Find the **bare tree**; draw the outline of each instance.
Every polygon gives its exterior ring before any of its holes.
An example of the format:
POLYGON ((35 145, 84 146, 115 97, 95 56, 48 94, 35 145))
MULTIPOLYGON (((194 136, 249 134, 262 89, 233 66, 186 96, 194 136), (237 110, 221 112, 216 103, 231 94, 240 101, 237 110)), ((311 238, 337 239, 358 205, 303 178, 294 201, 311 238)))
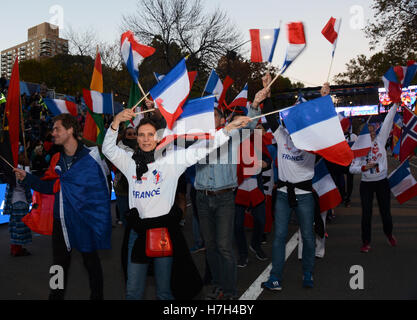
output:
POLYGON ((164 56, 168 66, 173 67, 170 58, 170 51, 173 44, 179 46, 184 53, 190 55, 190 60, 198 61, 199 68, 206 69, 216 66, 219 58, 227 53, 227 51, 237 47, 241 42, 241 36, 234 25, 232 25, 226 13, 218 9, 209 14, 205 13, 201 0, 192 1, 190 0, 138 0, 136 12, 124 16, 122 26, 123 30, 130 29, 143 41, 148 44, 156 40, 161 42, 164 52, 164 56))
POLYGON ((69 40, 69 53, 72 55, 86 56, 95 57, 97 45, 98 45, 98 39, 97 32, 92 28, 87 29, 83 31, 77 31, 72 28, 72 26, 67 26, 64 33, 64 37, 69 40))

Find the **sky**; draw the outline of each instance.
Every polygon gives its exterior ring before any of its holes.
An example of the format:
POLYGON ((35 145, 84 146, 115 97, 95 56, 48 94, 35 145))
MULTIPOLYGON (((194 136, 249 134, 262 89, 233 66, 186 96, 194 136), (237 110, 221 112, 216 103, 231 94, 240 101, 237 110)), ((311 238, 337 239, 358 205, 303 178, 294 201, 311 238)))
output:
MULTIPOLYGON (((321 31, 331 16, 342 19, 339 39, 331 72, 331 79, 335 74, 345 71, 345 64, 360 54, 370 56, 369 43, 362 28, 373 15, 371 8, 372 0, 267 0, 205 0, 204 7, 208 13, 220 9, 227 12, 231 20, 241 32, 244 41, 249 40, 249 29, 275 28, 281 27, 280 33, 272 65, 276 67, 281 67, 284 60, 287 43, 286 23, 290 22, 303 21, 305 30, 307 43, 306 49, 288 69, 285 74, 290 80, 303 82, 307 86, 321 86, 327 79, 331 63, 332 45, 322 36, 321 31)), ((94 28, 102 41, 113 42, 121 37, 120 27, 124 14, 135 12, 137 0, 120 0, 116 1, 82 0, 21 0, 2 3, 2 19, 0 19, 0 51, 27 41, 27 29, 43 22, 51 22, 58 21, 65 28, 71 27, 77 31, 83 31, 89 28, 94 28)), ((250 44, 246 44, 242 48, 249 59, 250 53, 250 44)))

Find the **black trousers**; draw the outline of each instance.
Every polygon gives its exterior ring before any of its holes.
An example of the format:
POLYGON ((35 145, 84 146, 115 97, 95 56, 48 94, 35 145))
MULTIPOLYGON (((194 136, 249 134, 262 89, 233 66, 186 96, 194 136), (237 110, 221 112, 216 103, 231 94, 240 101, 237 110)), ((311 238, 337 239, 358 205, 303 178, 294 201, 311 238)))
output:
POLYGON ((353 191, 353 187, 354 175, 349 172, 347 172, 346 175, 346 194, 344 197, 345 200, 350 201, 351 196, 353 191))
MULTIPOLYGON (((65 291, 67 286, 69 268, 71 260, 71 252, 68 251, 66 246, 62 230, 61 221, 54 218, 52 239, 53 259, 53 264, 62 267, 64 272, 64 290, 58 289, 50 291, 49 300, 64 300, 65 291)), ((89 282, 91 292, 90 296, 90 300, 103 300, 103 274, 100 260, 97 251, 86 253, 81 253, 82 255, 84 265, 88 272, 89 282)))
POLYGON ((382 221, 383 225, 383 230, 386 236, 392 236, 393 225, 390 208, 391 198, 389 184, 388 179, 372 182, 361 182, 360 187, 360 192, 362 208, 362 221, 361 225, 362 229, 362 241, 370 243, 371 241, 371 230, 372 228, 371 223, 372 217, 373 197, 375 192, 377 200, 382 221))

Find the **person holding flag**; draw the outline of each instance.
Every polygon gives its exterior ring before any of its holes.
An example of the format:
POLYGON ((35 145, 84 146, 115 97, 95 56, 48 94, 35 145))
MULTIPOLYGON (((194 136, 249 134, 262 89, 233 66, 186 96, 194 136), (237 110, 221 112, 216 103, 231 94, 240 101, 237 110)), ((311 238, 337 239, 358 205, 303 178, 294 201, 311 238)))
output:
POLYGON ((231 131, 247 125, 249 118, 241 118, 229 124, 222 130, 216 132, 213 142, 208 148, 203 148, 198 144, 185 149, 169 149, 163 157, 162 151, 155 151, 158 145, 156 124, 150 119, 145 118, 141 120, 137 128, 137 134, 138 150, 134 153, 120 149, 116 144, 117 136, 120 123, 130 120, 134 115, 134 110, 126 109, 115 117, 107 132, 103 145, 103 154, 127 177, 129 185, 129 204, 130 210, 127 217, 128 225, 126 232, 128 254, 126 296, 127 300, 142 299, 145 290, 147 270, 151 258, 146 255, 146 236, 147 230, 163 227, 167 229, 172 242, 173 252, 172 256, 152 258, 154 263, 157 292, 157 297, 162 300, 181 299, 191 299, 201 290, 202 280, 193 262, 185 240, 179 225, 181 217, 180 211, 174 204, 178 180, 188 167, 196 163, 211 152, 230 140, 231 131))
POLYGON ((103 300, 103 274, 98 250, 110 249, 112 224, 111 222, 110 195, 107 182, 98 148, 86 148, 80 141, 81 129, 76 118, 69 114, 62 114, 54 118, 54 122, 52 134, 56 145, 61 146, 61 151, 52 158, 50 166, 44 177, 52 180, 45 181, 18 168, 14 169, 17 179, 32 189, 41 193, 55 195, 52 239, 53 265, 62 266, 64 273, 64 288, 50 290, 49 300, 63 300, 68 281, 68 272, 71 260, 71 252, 73 248, 81 252, 84 264, 88 272, 91 293, 90 300, 103 300))
POLYGON ((388 167, 387 156, 385 147, 391 130, 398 105, 394 104, 389 111, 384 121, 379 134, 376 134, 376 127, 372 124, 368 124, 372 143, 370 151, 366 156, 355 158, 351 165, 350 170, 351 174, 361 174, 360 194, 361 198, 362 214, 361 226, 362 242, 361 252, 366 253, 371 249, 371 225, 373 201, 374 194, 376 194, 380 213, 382 219, 384 232, 388 240, 389 244, 393 247, 397 245, 397 241, 393 234, 393 225, 390 207, 391 207, 390 186, 387 178, 388 172, 388 167))
MULTIPOLYGON (((314 288, 313 274, 315 259, 315 236, 313 231, 313 227, 315 212, 315 200, 313 194, 313 179, 315 172, 315 167, 316 155, 306 151, 298 149, 294 144, 284 121, 278 127, 278 123, 273 115, 268 115, 266 118, 277 142, 278 158, 278 187, 275 206, 275 236, 273 241, 272 262, 272 268, 270 274, 269 279, 261 284, 264 289, 275 291, 282 290, 283 271, 285 260, 285 250, 288 231, 288 227, 291 211, 295 210, 299 221, 303 242, 302 264, 303 268, 303 280, 302 284, 304 288, 314 288)), ((263 114, 269 114, 273 111, 272 100, 269 98, 264 101, 263 114)), ((329 85, 325 85, 320 92, 322 96, 328 95, 330 91, 329 85)), ((271 81, 268 73, 265 77, 264 86, 271 81)), ((268 85, 266 88, 269 91, 268 85)))

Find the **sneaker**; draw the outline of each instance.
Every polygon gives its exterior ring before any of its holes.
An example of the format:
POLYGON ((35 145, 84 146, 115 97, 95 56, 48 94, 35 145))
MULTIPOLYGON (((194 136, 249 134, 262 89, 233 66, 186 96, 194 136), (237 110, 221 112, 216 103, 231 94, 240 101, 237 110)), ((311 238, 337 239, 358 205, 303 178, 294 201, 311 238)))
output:
POLYGON ((312 288, 314 287, 314 283, 312 273, 310 272, 305 272, 303 276, 303 288, 312 288))
POLYGON ((181 221, 179 223, 181 227, 184 227, 185 225, 186 220, 185 219, 181 219, 181 221))
POLYGON ((197 245, 193 247, 190 250, 191 254, 193 254, 197 253, 201 251, 204 251, 206 248, 203 246, 197 246, 197 245))
POLYGON ((242 268, 246 267, 248 263, 248 258, 246 257, 240 257, 237 263, 237 267, 242 268))
POLYGON ((249 249, 254 253, 255 253, 257 259, 261 261, 265 261, 269 259, 268 258, 264 252, 261 248, 258 248, 256 251, 252 246, 251 244, 249 247, 249 249))
POLYGON ((351 200, 350 199, 346 199, 344 202, 344 204, 346 208, 350 208, 351 206, 351 200))
POLYGON ((389 243, 392 247, 396 247, 397 245, 397 241, 395 237, 391 235, 392 236, 388 236, 387 238, 389 243))
POLYGON ((213 286, 211 292, 208 293, 206 297, 206 300, 221 300, 223 297, 223 293, 222 289, 216 286, 213 286))
POLYGON ((263 288, 272 291, 278 291, 282 290, 282 287, 280 281, 276 279, 277 278, 271 276, 268 280, 268 281, 262 283, 261 286, 263 288))
POLYGON ((365 242, 361 248, 360 251, 363 253, 368 253, 370 251, 371 247, 369 243, 365 242))
POLYGON ((11 255, 14 257, 18 257, 29 256, 32 254, 25 248, 21 248, 19 251, 11 253, 11 255))

